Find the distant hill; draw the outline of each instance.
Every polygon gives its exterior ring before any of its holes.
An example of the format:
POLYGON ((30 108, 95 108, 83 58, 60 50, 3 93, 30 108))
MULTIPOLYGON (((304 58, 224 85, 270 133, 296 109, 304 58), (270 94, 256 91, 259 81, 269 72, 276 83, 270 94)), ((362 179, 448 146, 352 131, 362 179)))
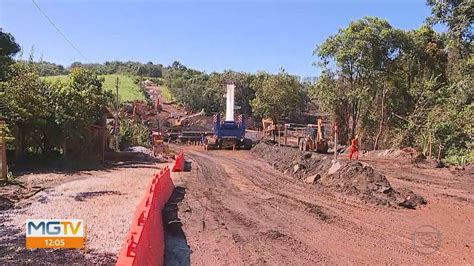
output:
MULTIPOLYGON (((119 77, 119 97, 122 102, 128 101, 141 100, 145 100, 144 94, 138 85, 134 83, 133 77, 127 75, 113 74, 108 75, 100 75, 105 79, 103 84, 104 88, 111 91, 115 94, 115 86, 116 78, 119 77)), ((55 81, 57 80, 62 81, 66 81, 68 77, 67 75, 58 75, 54 76, 47 76, 41 78, 47 81, 55 81)))

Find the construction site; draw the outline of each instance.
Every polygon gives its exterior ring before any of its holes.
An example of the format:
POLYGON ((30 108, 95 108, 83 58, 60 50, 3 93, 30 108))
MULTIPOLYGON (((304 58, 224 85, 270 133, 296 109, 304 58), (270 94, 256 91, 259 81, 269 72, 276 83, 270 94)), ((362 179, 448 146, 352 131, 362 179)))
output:
POLYGON ((348 2, 342 7, 332 3, 268 3, 249 6, 241 3, 181 5, 168 4, 160 7, 160 21, 173 21, 168 27, 155 27, 157 3, 134 3, 114 13, 109 5, 98 4, 99 16, 78 3, 54 5, 35 0, 27 3, 1 3, 1 9, 23 8, 25 23, 7 14, 7 29, 0 28, 0 264, 133 265, 296 265, 397 264, 470 265, 474 263, 474 118, 472 58, 472 1, 429 1, 409 7, 387 3, 373 3, 373 9, 348 2), (78 8, 76 14, 88 14, 84 28, 75 28, 86 41, 76 45, 78 39, 67 38, 54 19, 73 28, 66 7, 78 8), (73 57, 48 41, 53 35, 84 60, 67 59, 68 66, 43 60, 43 51, 64 59, 73 57), (39 17, 47 25, 46 38, 20 26, 34 24, 39 17), (126 61, 130 58, 154 58, 157 49, 160 60, 172 62, 167 66, 149 61, 126 61), (33 47, 27 60, 23 55, 24 45, 37 44, 41 59, 35 58, 33 47), (300 51, 306 49, 314 57, 309 67, 301 63, 300 51), (178 54, 202 70, 191 68, 174 59, 178 54), (126 26, 117 15, 124 10, 128 10, 126 26), (79 48, 86 46, 91 62, 79 48), (117 41, 125 35, 136 37, 117 41), (419 18, 422 11, 429 17, 419 18))
MULTIPOLYGON (((18 185, 3 187, 1 197, 2 218, 1 257, 4 262, 33 263, 38 260, 49 263, 126 263, 151 255, 147 253, 124 253, 129 244, 128 236, 139 211, 144 194, 159 171, 172 167, 170 188, 164 188, 157 193, 168 193, 161 209, 163 213, 164 261, 170 264, 175 262, 211 265, 240 263, 245 264, 265 264, 366 263, 385 264, 389 263, 426 264, 467 263, 473 261, 472 245, 474 208, 472 168, 462 171, 449 168, 439 168, 435 160, 426 158, 413 149, 371 151, 362 153, 357 160, 349 160, 346 147, 341 146, 334 155, 333 141, 324 133, 327 126, 321 119, 305 126, 275 125, 263 120, 262 130, 246 130, 241 116, 234 121, 232 95, 233 85, 229 85, 225 123, 214 117, 189 114, 161 98, 159 85, 146 87, 155 105, 134 104, 129 113, 153 125, 153 147, 118 153, 101 169, 74 172, 32 173, 21 176, 18 185), (69 217, 81 217, 89 224, 86 250, 25 250, 22 228, 26 218, 53 218, 65 215, 69 217)), ((134 240, 138 246, 146 236, 136 235, 134 240)))

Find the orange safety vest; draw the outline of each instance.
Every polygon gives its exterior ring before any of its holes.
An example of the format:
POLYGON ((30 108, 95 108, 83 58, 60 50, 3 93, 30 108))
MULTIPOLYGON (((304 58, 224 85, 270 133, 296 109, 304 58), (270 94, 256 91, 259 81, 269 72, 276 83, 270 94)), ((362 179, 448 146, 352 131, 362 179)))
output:
POLYGON ((353 139, 351 143, 351 149, 353 152, 358 151, 358 139, 353 139))

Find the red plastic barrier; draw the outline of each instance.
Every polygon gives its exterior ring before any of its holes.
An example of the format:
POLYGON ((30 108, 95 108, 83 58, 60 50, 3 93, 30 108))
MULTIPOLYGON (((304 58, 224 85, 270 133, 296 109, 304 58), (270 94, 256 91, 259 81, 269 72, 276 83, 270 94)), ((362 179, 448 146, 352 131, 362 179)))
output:
POLYGON ((182 172, 184 169, 184 164, 185 162, 184 158, 184 154, 182 151, 176 158, 175 165, 174 163, 173 170, 171 171, 176 172, 182 172))
POLYGON ((171 179, 170 172, 170 168, 167 166, 155 175, 149 188, 147 188, 146 193, 139 205, 135 213, 130 230, 122 247, 121 251, 117 260, 116 265, 163 265, 164 255, 164 231, 162 221, 162 210, 170 197, 174 189, 174 185, 171 179))

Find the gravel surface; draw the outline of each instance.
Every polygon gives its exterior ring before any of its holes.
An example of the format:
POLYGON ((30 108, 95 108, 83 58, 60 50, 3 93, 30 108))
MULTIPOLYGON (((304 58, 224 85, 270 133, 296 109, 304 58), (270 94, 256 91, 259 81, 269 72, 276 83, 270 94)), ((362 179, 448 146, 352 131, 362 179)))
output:
POLYGON ((126 164, 102 170, 63 174, 57 173, 23 175, 22 180, 35 180, 36 184, 43 180, 47 188, 32 197, 17 203, 15 208, 0 212, 0 263, 10 263, 35 262, 40 261, 44 263, 114 263, 130 225, 136 207, 143 196, 145 188, 150 184, 152 177, 160 168, 155 162, 126 164), (31 250, 25 249, 25 233, 24 228, 26 219, 70 219, 68 218, 83 219, 87 229, 87 255, 78 250, 31 250))

